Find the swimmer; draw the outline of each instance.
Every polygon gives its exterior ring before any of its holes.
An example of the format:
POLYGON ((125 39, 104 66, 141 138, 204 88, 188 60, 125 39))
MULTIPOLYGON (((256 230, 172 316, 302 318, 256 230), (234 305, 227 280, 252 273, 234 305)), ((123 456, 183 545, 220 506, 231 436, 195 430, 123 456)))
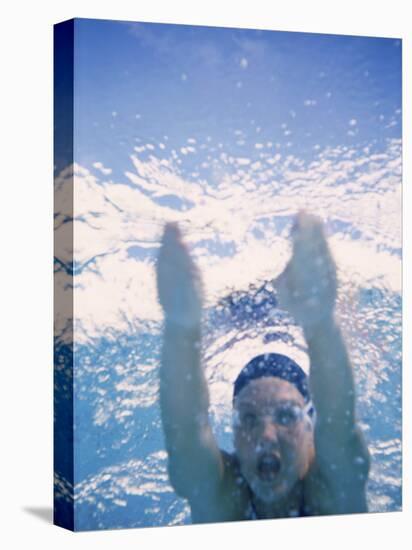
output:
POLYGON ((369 453, 355 415, 355 388, 351 364, 340 329, 334 317, 337 283, 336 268, 319 218, 301 211, 296 217, 292 232, 293 250, 292 257, 283 273, 274 282, 280 307, 287 310, 302 327, 307 344, 310 363, 310 378, 293 360, 283 355, 271 353, 252 358, 240 372, 234 384, 233 412, 234 453, 230 454, 218 448, 208 417, 209 393, 201 362, 200 345, 201 335, 202 285, 200 274, 182 241, 178 224, 166 224, 157 265, 157 284, 159 299, 165 315, 165 326, 160 371, 160 406, 168 460, 169 479, 176 493, 189 501, 193 523, 335 514, 363 513, 367 511, 366 488, 370 464, 369 453))

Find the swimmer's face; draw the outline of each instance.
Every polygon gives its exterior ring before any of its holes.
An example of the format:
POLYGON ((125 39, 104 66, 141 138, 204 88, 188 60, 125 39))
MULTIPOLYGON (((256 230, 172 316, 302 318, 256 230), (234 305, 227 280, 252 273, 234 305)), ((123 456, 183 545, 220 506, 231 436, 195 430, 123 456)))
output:
POLYGON ((267 502, 275 502, 284 497, 290 492, 298 480, 303 479, 309 468, 314 456, 313 428, 311 420, 303 410, 305 406, 304 398, 294 385, 282 379, 273 377, 261 377, 248 383, 236 397, 234 405, 234 443, 242 474, 257 497, 267 502))

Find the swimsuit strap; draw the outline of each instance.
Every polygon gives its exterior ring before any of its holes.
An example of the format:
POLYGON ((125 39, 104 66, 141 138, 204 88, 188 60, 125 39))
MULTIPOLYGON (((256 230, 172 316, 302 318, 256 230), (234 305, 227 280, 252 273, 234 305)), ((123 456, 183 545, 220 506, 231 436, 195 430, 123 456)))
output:
POLYGON ((251 499, 250 497, 249 502, 248 519, 252 520, 259 519, 257 515, 257 514, 252 498, 251 499))
MULTIPOLYGON (((250 496, 249 501, 248 519, 252 520, 259 519, 263 519, 258 517, 256 509, 253 500, 253 494, 249 486, 249 492, 250 496)), ((302 497, 297 516, 295 517, 306 517, 307 515, 305 507, 303 491, 302 493, 302 497)))

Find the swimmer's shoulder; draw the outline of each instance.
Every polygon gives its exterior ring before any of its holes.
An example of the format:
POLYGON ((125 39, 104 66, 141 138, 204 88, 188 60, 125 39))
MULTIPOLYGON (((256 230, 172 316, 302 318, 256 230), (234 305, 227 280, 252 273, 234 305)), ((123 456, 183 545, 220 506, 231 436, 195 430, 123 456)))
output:
POLYGON ((333 496, 333 492, 317 461, 315 459, 310 468, 303 481, 304 495, 304 505, 303 510, 305 516, 315 516, 320 515, 333 514, 334 501, 333 496))
POLYGON ((190 502, 192 515, 192 520, 194 523, 205 522, 238 521, 248 519, 248 515, 250 494, 248 486, 240 471, 239 463, 235 454, 220 449, 222 459, 223 469, 222 481, 216 492, 208 495, 206 499, 199 495, 195 502, 190 502))
POLYGON ((356 461, 344 468, 334 468, 329 467, 330 472, 325 472, 325 465, 322 465, 315 459, 304 480, 304 497, 305 515, 330 515, 367 512, 366 489, 366 483, 368 472, 368 465, 366 465, 367 470, 361 463, 356 461), (333 469, 334 475, 331 472, 333 469))

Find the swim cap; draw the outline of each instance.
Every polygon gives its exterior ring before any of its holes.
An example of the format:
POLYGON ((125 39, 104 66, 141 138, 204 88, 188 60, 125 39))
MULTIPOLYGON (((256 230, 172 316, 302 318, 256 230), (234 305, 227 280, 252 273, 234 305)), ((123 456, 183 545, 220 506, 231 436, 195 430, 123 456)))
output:
MULTIPOLYGON (((288 357, 277 353, 266 353, 258 356, 252 359, 242 370, 235 381, 234 386, 233 401, 242 388, 255 379, 266 376, 278 377, 291 383, 297 388, 304 398, 306 403, 310 403, 311 399, 308 383, 308 379, 306 374, 297 363, 288 357)), ((309 414, 313 413, 309 409, 309 414)))

